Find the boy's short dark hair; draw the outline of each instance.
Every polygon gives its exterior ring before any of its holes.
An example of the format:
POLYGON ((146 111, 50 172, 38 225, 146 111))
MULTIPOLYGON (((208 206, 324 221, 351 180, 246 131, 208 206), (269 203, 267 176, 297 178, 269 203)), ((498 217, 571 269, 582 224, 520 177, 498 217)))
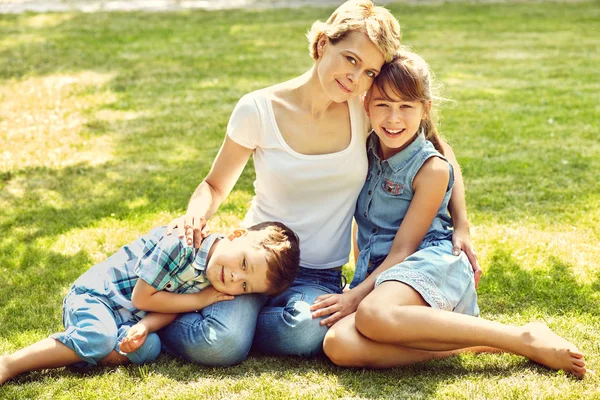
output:
POLYGON ((247 231, 252 232, 261 233, 257 236, 255 245, 265 251, 268 268, 267 274, 267 278, 269 285, 269 291, 265 294, 272 295, 277 295, 289 288, 298 274, 300 258, 299 239, 297 235, 289 228, 281 222, 273 221, 267 221, 251 226, 247 231))

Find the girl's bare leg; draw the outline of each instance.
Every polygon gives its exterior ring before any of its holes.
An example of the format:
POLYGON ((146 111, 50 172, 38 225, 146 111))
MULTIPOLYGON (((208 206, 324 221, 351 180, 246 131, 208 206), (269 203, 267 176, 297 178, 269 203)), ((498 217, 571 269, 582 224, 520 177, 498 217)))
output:
POLYGON ((356 313, 355 321, 357 330, 363 335, 376 342, 406 346, 417 349, 433 351, 449 349, 448 344, 456 344, 457 348, 476 346, 488 346, 524 356, 532 360, 555 370, 561 369, 582 377, 586 373, 582 354, 576 346, 552 332, 548 327, 540 323, 533 323, 522 326, 513 326, 461 314, 431 308, 423 306, 424 301, 413 288, 400 282, 390 281, 381 284, 362 301, 356 313))
POLYGON ((367 338, 357 331, 355 327, 355 316, 354 312, 331 327, 325 337, 323 347, 326 354, 332 362, 339 366, 356 367, 387 368, 410 365, 420 362, 449 357, 464 352, 472 352, 495 351, 496 349, 481 347, 458 349, 454 346, 447 345, 453 349, 449 351, 427 351, 408 348, 397 345, 376 342, 367 338))
POLYGON ((6 381, 22 373, 33 370, 49 368, 57 368, 73 364, 82 361, 73 350, 52 338, 47 338, 7 356, 0 357, 0 385, 6 381))

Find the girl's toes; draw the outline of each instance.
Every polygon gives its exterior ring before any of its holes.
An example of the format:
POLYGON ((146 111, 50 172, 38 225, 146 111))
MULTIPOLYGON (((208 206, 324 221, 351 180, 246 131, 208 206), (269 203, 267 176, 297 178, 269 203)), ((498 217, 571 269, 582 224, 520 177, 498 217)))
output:
POLYGON ((585 367, 585 362, 581 359, 575 359, 574 361, 573 359, 573 364, 580 367, 585 367))

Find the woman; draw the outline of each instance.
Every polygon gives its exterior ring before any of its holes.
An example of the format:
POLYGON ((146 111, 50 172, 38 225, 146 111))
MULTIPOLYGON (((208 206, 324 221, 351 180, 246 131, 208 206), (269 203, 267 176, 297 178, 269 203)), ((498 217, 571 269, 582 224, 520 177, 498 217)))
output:
MULTIPOLYGON (((172 354, 207 365, 229 365, 243 361, 254 342, 254 349, 267 354, 311 356, 320 353, 327 326, 355 310, 357 305, 333 305, 330 309, 335 312, 326 320, 312 318, 310 307, 319 295, 341 293, 341 266, 347 262, 350 249, 351 222, 356 200, 365 179, 367 168, 365 145, 369 123, 360 97, 371 85, 385 61, 390 61, 400 45, 400 28, 396 19, 384 8, 376 7, 368 0, 355 0, 342 4, 325 23, 316 21, 309 33, 310 52, 316 63, 309 71, 292 80, 245 95, 238 103, 229 121, 226 137, 209 173, 194 192, 185 215, 170 223, 170 229, 177 227, 180 237, 186 236, 188 244, 198 246, 202 236, 206 235, 206 222, 230 192, 252 153, 256 170, 255 197, 243 223, 251 224, 266 220, 279 220, 299 234, 301 250, 301 271, 293 286, 281 295, 269 299, 259 295, 240 296, 232 301, 216 304, 197 313, 183 314, 160 333, 165 347, 172 354)), ((459 189, 451 208, 457 226, 454 243, 475 258, 470 245, 463 193, 459 189)))

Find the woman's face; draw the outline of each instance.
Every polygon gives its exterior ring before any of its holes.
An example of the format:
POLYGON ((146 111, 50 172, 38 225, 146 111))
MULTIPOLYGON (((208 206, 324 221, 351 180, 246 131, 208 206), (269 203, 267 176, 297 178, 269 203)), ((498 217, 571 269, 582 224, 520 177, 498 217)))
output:
POLYGON ((319 41, 318 46, 319 58, 315 64, 322 87, 331 100, 337 103, 345 102, 350 98, 363 93, 369 89, 385 61, 384 56, 366 34, 361 32, 350 32, 339 42, 333 44, 324 36, 319 41))

